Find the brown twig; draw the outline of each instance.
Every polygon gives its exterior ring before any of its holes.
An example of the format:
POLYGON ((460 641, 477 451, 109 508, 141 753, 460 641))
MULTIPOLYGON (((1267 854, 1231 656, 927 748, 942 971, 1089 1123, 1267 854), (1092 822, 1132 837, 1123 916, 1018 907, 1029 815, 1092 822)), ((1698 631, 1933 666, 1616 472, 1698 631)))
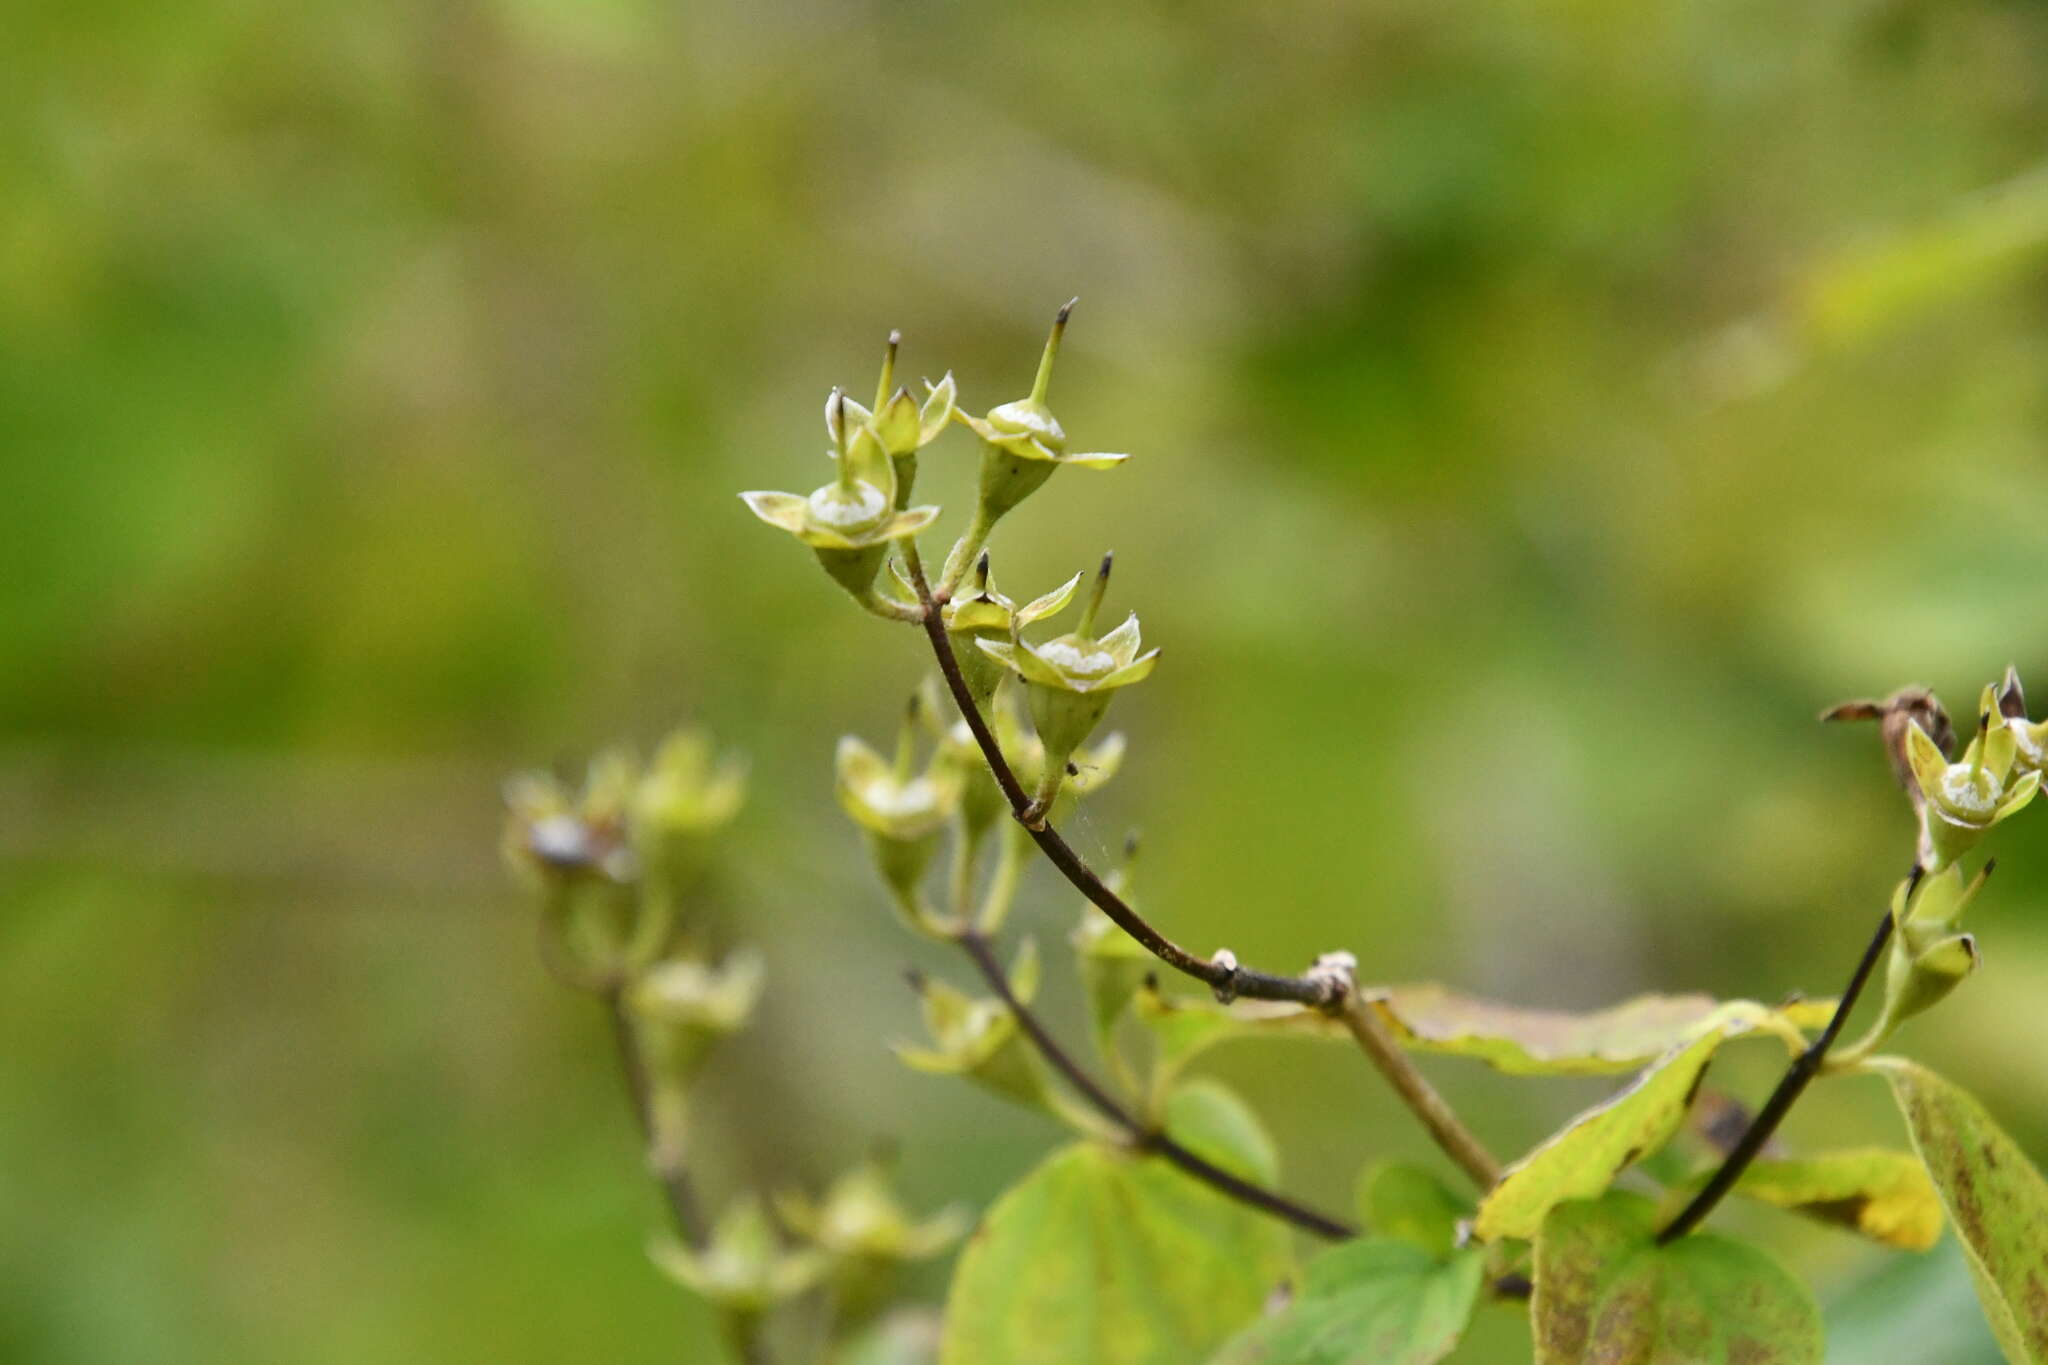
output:
POLYGON ((1361 1048, 1447 1154, 1485 1190, 1498 1178, 1499 1163, 1463 1124, 1357 998, 1347 974, 1320 970, 1298 977, 1280 976, 1241 966, 1232 958, 1205 959, 1185 950, 1161 933, 1105 883, 1040 815, 1015 773, 968 687, 944 625, 941 602, 935 598, 916 560, 909 560, 910 575, 923 609, 920 622, 947 686, 1014 817, 1068 881, 1127 934, 1171 967, 1210 986, 1219 999, 1250 998, 1296 1002, 1343 1016, 1361 1048))
POLYGON ((957 940, 1048 1064, 1096 1110, 1128 1135, 1135 1150, 1161 1157, 1185 1173, 1238 1202, 1278 1217, 1312 1234, 1330 1240, 1347 1240, 1359 1236, 1359 1229, 1229 1172, 1188 1149, 1163 1131, 1143 1124, 1066 1051, 1011 989, 1006 974, 986 937, 967 930, 957 940))
POLYGON ((1342 1017, 1353 1038, 1413 1114, 1421 1121, 1437 1144, 1484 1192, 1498 1182, 1502 1166, 1406 1057, 1370 1002, 1359 999, 1354 991, 1347 1000, 1342 1017))
POLYGON ((1019 781, 970 692, 945 629, 939 605, 920 575, 914 580, 924 604, 921 622, 946 685, 977 743, 1013 815, 1022 824, 1048 859, 1085 897, 1142 946, 1169 966, 1208 985, 1223 999, 1239 997, 1297 1002, 1329 1011, 1340 1006, 1345 996, 1341 981, 1325 976, 1288 977, 1201 957, 1179 946, 1151 925, 1096 874, 1053 827, 1033 817, 1031 799, 1019 781))
MULTIPOLYGON (((1667 1245, 1696 1228, 1733 1188, 1769 1140, 1818 1070, 1837 1039, 1890 940, 1894 919, 1888 907, 1858 963, 1831 1018, 1821 1035, 1792 1061, 1780 1082, 1710 1179, 1657 1235, 1657 1244, 1667 1245)), ((1917 863, 1907 881, 1904 900, 1908 904, 1924 870, 1917 863)))

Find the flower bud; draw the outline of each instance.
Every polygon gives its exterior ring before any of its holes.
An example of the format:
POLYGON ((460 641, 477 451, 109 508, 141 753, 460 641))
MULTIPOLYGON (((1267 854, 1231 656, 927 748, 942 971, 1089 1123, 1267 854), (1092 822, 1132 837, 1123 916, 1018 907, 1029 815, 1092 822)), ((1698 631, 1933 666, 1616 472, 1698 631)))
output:
POLYGON ((1985 712, 1976 736, 1957 762, 1950 765, 1933 740, 1917 722, 1907 725, 1907 755, 1920 796, 1930 873, 1946 867, 1963 854, 1994 825, 2021 810, 2034 797, 2042 777, 2038 770, 2013 778, 2017 746, 2013 728, 2000 717, 1998 725, 1991 724, 1995 711, 1985 712))
POLYGON ((834 1285, 840 1313, 857 1322, 884 1303, 895 1268, 904 1263, 929 1259, 955 1242, 965 1232, 969 1220, 964 1210, 954 1206, 921 1223, 912 1219, 895 1196, 882 1162, 870 1160, 837 1178, 818 1202, 797 1191, 777 1196, 776 1208, 784 1227, 832 1256, 834 1285))
POLYGON ((670 917, 677 897, 695 879, 702 863, 707 835, 731 821, 743 803, 746 789, 746 763, 735 756, 715 761, 711 739, 701 731, 677 730, 662 742, 649 769, 634 789, 630 808, 634 848, 643 868, 647 893, 660 917, 670 917))
POLYGON ((742 948, 717 967, 687 959, 670 960, 643 972, 624 996, 645 1061, 650 1115, 648 1164, 659 1177, 684 1169, 688 1137, 688 1101, 690 1088, 713 1044, 744 1027, 761 995, 765 966, 758 952, 742 948))
POLYGON ((653 939, 628 814, 638 771, 629 755, 611 750, 592 762, 583 792, 573 799, 554 779, 539 774, 516 778, 506 786, 508 816, 503 846, 516 875, 539 893, 543 916, 543 943, 557 972, 568 984, 603 991, 650 953, 653 939))
POLYGON ((750 1196, 734 1202, 720 1218, 705 1249, 696 1252, 667 1237, 656 1238, 649 1246, 650 1257, 661 1270, 711 1303, 750 1318, 811 1289, 826 1268, 825 1257, 814 1249, 781 1250, 759 1200, 750 1196))
POLYGON ((746 762, 733 756, 714 764, 711 738, 698 730, 680 729, 666 737, 634 794, 634 817, 644 830, 677 835, 697 835, 714 830, 729 822, 743 803, 746 790, 746 762))
MULTIPOLYGON (((1084 901, 1080 921, 1069 937, 1079 959, 1080 973, 1090 1004, 1090 1010, 1099 1048, 1110 1054, 1113 1029, 1147 974, 1157 968, 1151 953, 1092 904, 1084 901)), ((1124 865, 1109 876, 1108 885, 1126 904, 1136 905, 1132 884, 1138 844, 1135 836, 1126 841, 1124 865)))
POLYGON ((966 1213, 955 1206, 923 1222, 913 1221, 895 1195, 883 1164, 871 1160, 838 1177, 817 1202, 795 1191, 777 1197, 776 1207, 786 1228, 834 1255, 896 1261, 926 1260, 949 1246, 966 1230, 966 1213))
MULTIPOLYGON (((965 1076, 1008 1099, 1033 1107, 1056 1111, 1028 1046, 1020 1036, 1015 1015, 1000 1000, 970 998, 955 988, 919 975, 911 982, 922 998, 924 1019, 934 1045, 924 1048, 900 1044, 893 1049, 906 1065, 924 1072, 965 1076)), ((1027 1003, 1035 996, 1039 971, 1035 943, 1026 939, 1010 972, 1010 987, 1020 1002, 1027 1003)))
POLYGON ((1888 961, 1886 997, 1881 1015, 1866 1039, 1850 1050, 1852 1055, 1866 1055, 1906 1020, 1936 1004, 1977 966, 1975 938, 1958 930, 1962 915, 1986 883, 1996 863, 1990 861, 1966 884, 1959 867, 1951 865, 1940 871, 1907 877, 1895 891, 1890 907, 1896 931, 1888 961))
POLYGON ((901 334, 890 332, 871 418, 856 403, 849 406, 868 422, 877 449, 888 457, 895 483, 894 502, 899 511, 906 505, 917 476, 917 452, 940 435, 955 415, 956 390, 950 372, 935 386, 926 381, 927 397, 921 407, 906 388, 892 388, 901 334))
POLYGON ((864 831, 875 866, 907 924, 918 932, 945 939, 958 927, 924 905, 921 888, 943 828, 959 808, 968 774, 942 750, 934 754, 921 773, 914 770, 914 757, 921 705, 914 696, 899 737, 896 758, 892 765, 855 736, 841 739, 835 761, 839 802, 864 831))
POLYGON ((1995 710, 2001 724, 2010 730, 2015 744, 2015 773, 2041 772, 2048 764, 2048 720, 2038 724, 2028 721, 2023 691, 2016 669, 2009 666, 2001 682, 1986 690, 1985 711, 1995 710))
POLYGON ((711 1045, 747 1025, 764 987, 765 963, 758 951, 740 948, 716 966, 688 959, 668 960, 647 970, 635 981, 628 994, 627 1001, 641 1027, 650 1068, 686 1081, 695 1078, 711 1045))
POLYGON ((1057 795, 1074 752, 1098 726, 1117 688, 1143 680, 1152 671, 1160 650, 1155 649, 1141 655, 1139 623, 1134 613, 1115 629, 1097 638, 1092 629, 1109 577, 1111 561, 1107 555, 1077 631, 1034 646, 1018 635, 1009 641, 977 641, 978 648, 1025 679, 1034 724, 1044 748, 1043 768, 1034 801, 1035 814, 1042 819, 1057 795))
POLYGON ((1077 574, 1059 587, 1020 608, 992 584, 988 555, 985 551, 977 558, 975 570, 964 590, 950 599, 942 614, 959 666, 977 705, 986 707, 1005 671, 1002 665, 976 647, 979 640, 1006 642, 1031 623, 1057 614, 1070 603, 1083 575, 1077 574))
POLYGON ((939 513, 934 505, 901 510, 896 500, 899 479, 867 412, 835 389, 827 404, 827 426, 834 443, 837 478, 805 497, 790 493, 751 491, 740 495, 758 518, 795 536, 812 548, 820 563, 833 578, 864 604, 873 601, 875 577, 892 544, 924 529, 939 513))
POLYGON ((1893 1028, 1938 1003, 1977 967, 1979 959, 1973 935, 1962 933, 1938 939, 1915 951, 1902 939, 1893 945, 1887 976, 1886 1022, 1893 1028))

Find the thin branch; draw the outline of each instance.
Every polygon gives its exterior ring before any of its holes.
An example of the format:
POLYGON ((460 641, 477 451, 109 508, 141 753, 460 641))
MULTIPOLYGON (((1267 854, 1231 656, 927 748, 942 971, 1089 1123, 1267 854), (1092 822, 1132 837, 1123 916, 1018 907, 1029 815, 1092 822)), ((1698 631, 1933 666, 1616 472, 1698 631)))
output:
MULTIPOLYGON (((603 991, 622 1070, 643 1146, 652 1139, 652 1122, 645 1059, 638 1044, 632 1017, 619 986, 613 985, 603 991)), ((678 1167, 660 1171, 658 1179, 677 1230, 685 1244, 694 1250, 703 1250, 709 1234, 688 1172, 678 1167)))
POLYGON ((948 688, 1014 817, 1069 882, 1134 940, 1170 966, 1210 986, 1219 999, 1248 998, 1289 1001, 1343 1015, 1361 1047, 1446 1153, 1485 1189, 1498 1178, 1499 1164, 1387 1035, 1369 1008, 1357 1002, 1349 979, 1341 973, 1317 972, 1299 977, 1277 976, 1241 966, 1233 958, 1205 959, 1188 952, 1159 932, 1102 880, 1050 825, 1032 820, 1033 806, 969 689, 944 626, 940 605, 913 561, 911 578, 924 607, 921 623, 948 688))
POLYGON ((1358 998, 1355 992, 1347 999, 1342 1018, 1353 1038, 1413 1114, 1421 1121, 1440 1148, 1485 1192, 1499 1181, 1502 1165, 1467 1127, 1412 1063, 1389 1032, 1372 1004, 1358 998))
POLYGON ((1032 804, 970 692, 945 629, 939 606, 920 577, 916 583, 926 604, 921 621, 945 682, 1013 813, 1052 864, 1093 904, 1152 954, 1175 969, 1210 986, 1222 999, 1239 997, 1296 1002, 1327 1010, 1336 1009, 1345 996, 1340 980, 1317 976, 1287 977, 1205 958, 1185 950, 1156 929, 1104 882, 1051 826, 1028 818, 1032 804))
MULTIPOLYGON (((1707 1183, 1657 1235, 1657 1243, 1664 1246, 1694 1230, 1734 1187, 1816 1074, 1837 1039, 1890 940, 1894 919, 1888 907, 1845 988, 1831 1019, 1819 1037, 1792 1061, 1781 1081, 1707 1183)), ((1908 878, 1904 900, 1908 904, 1924 870, 1917 864, 1908 878)))
MULTIPOLYGON (((602 990, 636 1123, 644 1147, 652 1141, 653 1121, 646 1064, 621 984, 614 982, 602 990)), ((693 1251, 703 1252, 709 1244, 709 1232, 688 1171, 672 1163, 664 1163, 656 1175, 677 1232, 684 1244, 693 1251)), ((744 1315, 728 1309, 717 1312, 720 1328, 743 1365, 769 1365, 770 1357, 757 1329, 744 1315)))
POLYGON ((960 935, 958 941, 985 980, 1015 1017, 1024 1033, 1058 1074, 1106 1118, 1127 1133, 1136 1149, 1159 1157, 1226 1196, 1284 1220, 1312 1234, 1330 1240, 1347 1240, 1359 1236, 1358 1229, 1218 1167, 1161 1131, 1144 1125, 1066 1051, 1011 989, 1006 974, 986 938, 970 930, 960 935))

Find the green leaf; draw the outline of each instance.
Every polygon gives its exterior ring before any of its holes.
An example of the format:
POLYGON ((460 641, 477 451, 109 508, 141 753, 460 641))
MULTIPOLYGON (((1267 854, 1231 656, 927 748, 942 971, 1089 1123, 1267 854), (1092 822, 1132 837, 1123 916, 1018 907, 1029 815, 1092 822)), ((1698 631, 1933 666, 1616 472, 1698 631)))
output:
MULTIPOLYGON (((1861 1148, 1796 1159, 1759 1159, 1747 1168, 1732 1192, 1848 1228, 1881 1243, 1913 1251, 1927 1251, 1938 1241, 1943 1221, 1941 1201, 1921 1161, 1910 1153, 1878 1148, 1861 1148)), ((1711 1178, 1712 1167, 1673 1190, 1665 1203, 1676 1209, 1711 1178)))
POLYGON ((1612 1191, 1598 1200, 1560 1203, 1545 1220, 1536 1244, 1532 1313, 1538 1365, 1812 1365, 1822 1360, 1823 1342, 1819 1311, 1807 1289, 1771 1257, 1749 1245, 1706 1234, 1691 1235, 1662 1248, 1655 1245, 1656 1213, 1650 1200, 1612 1191))
POLYGON ((1168 1132, 1185 1146, 1229 1172, 1266 1186, 1279 1182, 1279 1156, 1273 1140, 1244 1101, 1217 1080, 1201 1078, 1181 1086, 1167 1099, 1165 1124, 1168 1132))
POLYGON ((1404 1241, 1384 1238, 1354 1242, 1326 1252, 1309 1265, 1300 1295, 1289 1308, 1244 1330, 1212 1361, 1210 1365, 1432 1365, 1454 1350, 1477 1305, 1485 1252, 1472 1248, 1444 1261, 1404 1241))
POLYGON ((1447 1256, 1457 1242, 1457 1224, 1471 1215, 1471 1206, 1426 1168, 1407 1163, 1391 1162, 1370 1165, 1359 1177, 1357 1203, 1363 1222, 1377 1234, 1407 1242, 1440 1259, 1447 1256))
POLYGON ((2011 1362, 2048 1362, 2048 1182, 1975 1099, 1932 1072, 1899 1058, 1880 1058, 1869 1064, 1885 1073, 1907 1123, 1914 1146, 1930 1174, 1967 1253, 1978 1296, 1995 1336, 2011 1362))
POLYGON ((1624 1091, 1581 1115, 1521 1160, 1509 1166, 1498 1183, 1480 1203, 1475 1222, 1475 1235, 1488 1242, 1506 1238, 1534 1239, 1552 1207, 1565 1200, 1588 1198, 1602 1193, 1622 1170, 1663 1146, 1680 1127, 1694 1091, 1724 1035, 1717 1028, 1666 1055, 1624 1091))
POLYGON ((1168 1085, 1202 1052, 1227 1041, 1261 1037, 1308 1037, 1348 1041, 1349 1035, 1341 1023, 1320 1011, 1284 1002, 1240 1001, 1226 1007, 1202 998, 1166 996, 1151 984, 1141 988, 1133 998, 1134 1012, 1150 1031, 1156 1043, 1155 1084, 1168 1085))
POLYGON ((1371 988, 1362 992, 1405 1046, 1418 1050, 1473 1057, 1511 1074, 1612 1074, 1634 1070, 1674 1048, 1717 1029, 1728 1035, 1761 1028, 1791 1037, 1791 1030, 1824 1026, 1834 1006, 1832 1001, 1800 1001, 1778 1009, 1747 1001, 1719 1002, 1704 994, 1644 995, 1602 1010, 1584 1013, 1519 1007, 1463 995, 1432 984, 1371 988))
MULTIPOLYGON (((941 1361, 948 1365, 1176 1365, 1203 1359, 1234 1331, 1256 1316, 1272 1290, 1292 1273, 1291 1239, 1283 1224, 1219 1195, 1159 1160, 1086 1141, 1058 1151, 997 1202, 959 1260, 950 1293, 941 1361)), ((1243 1106, 1218 1085, 1185 1087, 1168 1102, 1168 1130, 1187 1145, 1232 1170, 1269 1179, 1273 1172, 1272 1145, 1243 1106)))

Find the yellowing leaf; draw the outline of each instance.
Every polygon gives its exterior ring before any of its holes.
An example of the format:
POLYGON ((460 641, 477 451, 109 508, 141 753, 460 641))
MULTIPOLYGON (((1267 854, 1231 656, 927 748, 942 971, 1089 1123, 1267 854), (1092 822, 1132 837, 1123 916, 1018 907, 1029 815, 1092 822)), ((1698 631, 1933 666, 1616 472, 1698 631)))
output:
POLYGON ((2011 1361, 2037 1365, 2048 1360, 2048 1182, 1975 1099, 1932 1072, 1899 1058, 1882 1058, 1871 1063, 1884 1072, 1907 1123, 1914 1146, 1930 1174, 1966 1252, 1978 1296, 1997 1340, 2011 1361))
POLYGON ((1705 994, 1645 995, 1599 1011, 1580 1012, 1520 1007, 1464 995, 1433 984, 1370 988, 1362 991, 1401 1041, 1413 1049, 1475 1057, 1504 1072, 1522 1074, 1609 1074, 1633 1070, 1716 1027, 1730 1034, 1760 1028, 1789 1035, 1790 1029, 1822 1027, 1833 1010, 1832 1001, 1800 1001, 1777 1009, 1749 1001, 1719 1002, 1705 994))
MULTIPOLYGON (((1940 1199, 1920 1160, 1909 1152, 1866 1147, 1797 1159, 1758 1159, 1747 1169, 1733 1190, 1737 1194, 1847 1227, 1881 1243, 1916 1251, 1928 1251, 1939 1238, 1943 1220, 1940 1199)), ((1676 1191, 1666 1204, 1674 1208, 1707 1181, 1710 1170, 1676 1191)))
POLYGON ((1582 1114, 1524 1158, 1508 1167, 1498 1184, 1481 1201, 1475 1222, 1475 1235, 1488 1242, 1505 1238, 1534 1239, 1549 1211, 1561 1201, 1599 1196, 1623 1169, 1662 1147, 1679 1128, 1694 1091, 1724 1035, 1717 1027, 1668 1054, 1641 1075, 1628 1089, 1582 1114))
POLYGON ((1561 1203, 1545 1219, 1536 1243, 1532 1316, 1537 1365, 1673 1365, 1684 1362, 1760 1365, 1818 1365, 1823 1349, 1821 1318, 1810 1293, 1778 1263, 1755 1247, 1707 1234, 1693 1234, 1662 1248, 1655 1244, 1656 1214, 1650 1200, 1612 1191, 1598 1200, 1561 1203))
POLYGON ((1442 1260, 1400 1240, 1374 1239, 1350 1243, 1325 1253, 1309 1265, 1301 1292, 1293 1305, 1245 1330, 1211 1361, 1211 1365, 1433 1365, 1454 1350, 1476 1307, 1484 1266, 1484 1253, 1475 1248, 1442 1260))
MULTIPOLYGON (((1086 1141, 1056 1152, 994 1205, 959 1261, 950 1291, 941 1359, 944 1365, 1182 1365, 1205 1359, 1229 1335, 1257 1317, 1269 1294, 1292 1273, 1291 1238, 1285 1226, 1198 1183, 1162 1161, 1086 1141)), ((1169 1106, 1168 1130, 1219 1163, 1244 1172, 1269 1173, 1270 1148, 1247 1109, 1219 1087, 1206 1086, 1169 1106)))

